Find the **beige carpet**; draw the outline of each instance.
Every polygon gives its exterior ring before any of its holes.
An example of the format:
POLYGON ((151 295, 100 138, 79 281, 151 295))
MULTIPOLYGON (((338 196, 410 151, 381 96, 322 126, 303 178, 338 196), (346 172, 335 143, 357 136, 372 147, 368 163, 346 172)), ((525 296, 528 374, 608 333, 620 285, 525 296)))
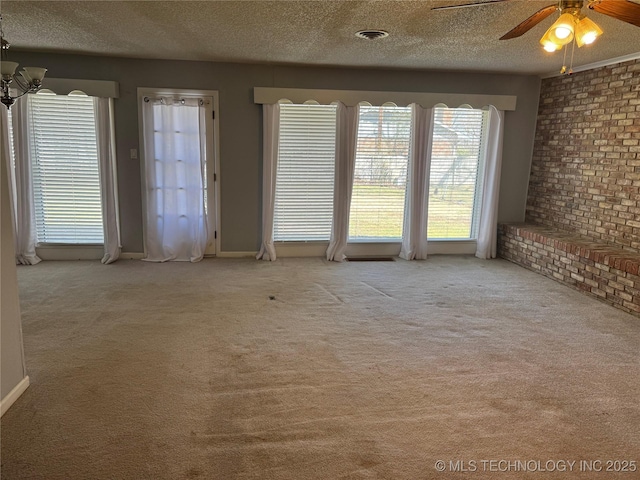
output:
POLYGON ((27 365, 31 387, 2 418, 2 479, 256 479, 299 480, 378 479, 400 480, 449 479, 638 479, 640 472, 606 473, 606 460, 640 461, 640 320, 503 260, 483 261, 468 257, 432 257, 427 261, 330 264, 319 259, 281 259, 274 263, 245 260, 207 260, 197 264, 153 264, 129 260, 106 266, 93 262, 50 262, 19 268, 27 365), (583 459, 604 471, 584 473, 583 459), (436 461, 445 460, 445 472, 437 472, 436 461))

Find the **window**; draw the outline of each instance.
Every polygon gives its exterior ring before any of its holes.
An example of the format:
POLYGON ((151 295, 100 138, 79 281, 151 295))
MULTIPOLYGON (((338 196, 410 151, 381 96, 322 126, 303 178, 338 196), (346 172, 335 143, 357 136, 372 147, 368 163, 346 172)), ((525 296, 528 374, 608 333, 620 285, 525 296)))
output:
POLYGON ((480 205, 482 197, 482 184, 484 164, 483 151, 483 144, 487 115, 486 111, 468 108, 446 108, 436 107, 434 111, 434 126, 430 175, 428 218, 428 239, 476 239, 480 205))
POLYGON ((100 244, 104 242, 94 105, 93 98, 84 96, 64 96, 40 94, 28 96, 28 118, 37 238, 39 243, 86 244, 100 244))
MULTIPOLYGON (((275 196, 274 241, 326 241, 330 236, 332 222, 335 158, 336 106, 312 104, 280 104, 279 154, 275 196)), ((350 206, 349 243, 386 242, 400 242, 403 232, 411 140, 412 108, 388 104, 374 106, 360 105, 352 198, 350 206)), ((449 108, 443 105, 434 107, 434 116, 429 185, 428 233, 429 240, 476 240, 483 190, 484 168, 484 146, 489 112, 469 107, 449 108)))
POLYGON ((274 222, 274 241, 325 241, 329 239, 332 225, 335 161, 336 105, 302 104, 280 104, 280 115, 279 151, 276 182, 274 222))
POLYGON ((388 240, 399 240, 402 236, 407 176, 407 171, 411 132, 411 107, 384 106, 361 106, 360 111, 353 191, 350 212, 349 241, 388 240))

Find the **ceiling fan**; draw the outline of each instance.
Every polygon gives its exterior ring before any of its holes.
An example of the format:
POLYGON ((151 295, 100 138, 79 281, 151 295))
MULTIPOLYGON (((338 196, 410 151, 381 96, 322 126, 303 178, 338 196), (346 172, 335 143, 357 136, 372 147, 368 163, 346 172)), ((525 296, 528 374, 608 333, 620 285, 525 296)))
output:
MULTIPOLYGON (((603 32, 596 24, 580 12, 586 2, 588 8, 597 12, 640 27, 640 5, 630 0, 560 0, 555 4, 549 5, 539 10, 501 37, 500 40, 506 40, 518 37, 527 32, 556 11, 560 12, 560 17, 545 34, 541 40, 543 46, 548 52, 558 50, 575 39, 579 47, 593 42, 603 32)), ((505 2, 510 0, 486 0, 486 1, 448 6, 434 7, 433 10, 439 10, 474 7, 505 2)))

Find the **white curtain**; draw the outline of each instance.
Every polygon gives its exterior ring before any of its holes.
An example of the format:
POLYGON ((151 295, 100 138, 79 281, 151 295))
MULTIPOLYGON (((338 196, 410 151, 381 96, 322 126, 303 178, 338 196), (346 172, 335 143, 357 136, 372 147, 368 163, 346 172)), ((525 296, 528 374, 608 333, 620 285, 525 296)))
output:
MULTIPOLYGON (((11 219, 10 221, 13 228, 14 238, 14 246, 16 237, 15 233, 16 227, 15 221, 16 217, 15 198, 14 194, 15 188, 15 181, 13 173, 11 148, 10 147, 10 136, 8 110, 3 104, 0 110, 0 168, 6 169, 1 174, 3 178, 2 183, 2 188, 8 188, 8 195, 3 195, 3 199, 8 197, 10 204, 11 219), (6 184, 4 179, 6 174, 6 184)), ((9 223, 3 220, 3 226, 9 223)), ((3 245, 4 248, 10 248, 9 246, 3 245)))
POLYGON ((280 108, 279 104, 263 104, 263 183, 262 206, 262 241, 260 250, 256 258, 271 261, 276 261, 276 253, 274 245, 273 232, 276 181, 279 146, 280 108))
POLYGON ((37 240, 35 218, 35 210, 33 198, 32 171, 30 156, 30 149, 28 115, 28 96, 18 99, 12 107, 12 115, 15 161, 14 177, 15 181, 15 192, 11 192, 15 203, 15 225, 16 263, 26 265, 34 265, 42 261, 36 254, 36 246, 37 240))
POLYGON ((205 176, 204 107, 199 99, 188 99, 178 102, 167 99, 146 99, 143 103, 144 145, 146 192, 146 211, 145 260, 158 262, 171 261, 197 261, 202 260, 208 239, 208 232, 205 208, 205 176))
POLYGON ((433 136, 433 108, 426 109, 415 103, 411 105, 412 111, 412 128, 411 143, 409 159, 402 242, 400 257, 407 260, 427 259, 427 222, 429 191, 429 180, 431 157, 431 148, 433 136))
POLYGON ((94 107, 96 123, 97 148, 101 187, 101 198, 104 233, 104 255, 102 259, 102 264, 108 264, 116 261, 120 254, 120 237, 118 211, 115 143, 113 109, 113 100, 109 98, 102 98, 94 97, 94 107))
POLYGON ((495 258, 497 249, 497 232, 498 206, 502 157, 504 112, 498 110, 493 106, 489 106, 489 113, 487 135, 485 142, 485 163, 483 197, 482 198, 476 256, 483 259, 495 258))
POLYGON ((330 240, 326 254, 327 260, 341 262, 346 258, 345 253, 348 240, 350 210, 353 188, 359 117, 359 106, 346 106, 341 101, 337 105, 336 132, 335 175, 334 192, 333 216, 330 240))

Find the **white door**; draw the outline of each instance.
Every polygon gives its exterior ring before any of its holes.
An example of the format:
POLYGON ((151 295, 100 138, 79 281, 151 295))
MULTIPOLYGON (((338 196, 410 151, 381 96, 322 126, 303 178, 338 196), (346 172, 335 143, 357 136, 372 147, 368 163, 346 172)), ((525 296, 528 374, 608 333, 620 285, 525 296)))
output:
POLYGON ((198 261, 205 255, 215 254, 215 203, 214 180, 213 98, 157 94, 143 97, 141 106, 143 129, 143 169, 145 205, 145 259, 151 261, 198 261))

